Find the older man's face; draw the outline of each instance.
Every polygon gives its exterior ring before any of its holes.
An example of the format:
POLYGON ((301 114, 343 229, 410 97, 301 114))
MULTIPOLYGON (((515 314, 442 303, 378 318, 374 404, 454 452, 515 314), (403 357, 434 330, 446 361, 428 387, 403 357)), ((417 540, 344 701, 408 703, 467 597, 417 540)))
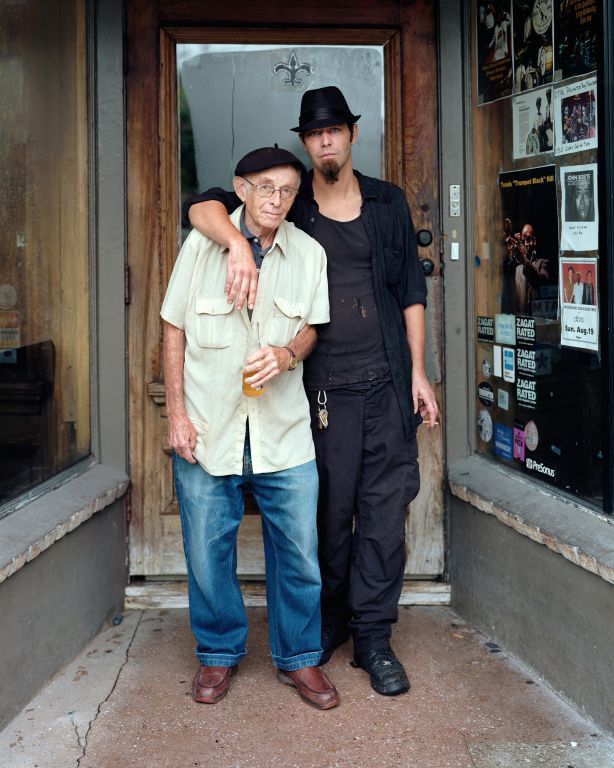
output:
POLYGON ((294 200, 294 194, 287 199, 282 198, 282 190, 288 190, 297 191, 300 184, 300 174, 292 165, 274 167, 257 173, 251 173, 243 177, 235 177, 233 182, 235 191, 241 200, 245 202, 246 216, 245 220, 248 228, 253 234, 260 236, 263 232, 277 229, 286 216, 294 200), (263 197, 256 188, 263 185, 276 188, 271 197, 263 197))

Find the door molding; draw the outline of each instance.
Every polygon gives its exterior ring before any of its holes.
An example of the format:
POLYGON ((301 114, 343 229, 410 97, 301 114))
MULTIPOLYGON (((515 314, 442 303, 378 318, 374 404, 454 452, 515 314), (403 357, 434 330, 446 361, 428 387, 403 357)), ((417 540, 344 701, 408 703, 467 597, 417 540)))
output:
MULTIPOLYGON (((173 573, 168 564, 176 561, 164 549, 164 536, 176 514, 153 513, 160 509, 174 510, 171 466, 165 453, 166 425, 162 378, 160 306, 180 242, 178 141, 177 92, 175 49, 177 42, 309 43, 384 46, 385 106, 386 143, 384 152, 385 176, 405 189, 416 227, 432 230, 434 242, 419 255, 432 258, 437 268, 429 283, 427 371, 441 402, 442 288, 439 275, 439 214, 438 191, 436 9, 429 0, 371 2, 364 0, 334 5, 318 0, 307 9, 288 7, 270 0, 266 13, 280 24, 276 28, 256 25, 260 4, 239 0, 227 8, 182 0, 132 0, 126 7, 127 220, 128 256, 132 286, 128 318, 128 359, 130 462, 133 493, 130 532, 130 566, 132 575, 159 575, 173 573), (350 14, 355 26, 345 24, 350 14)), ((407 574, 436 577, 444 571, 443 494, 443 440, 433 430, 419 434, 421 464, 430 468, 422 474, 422 491, 412 508, 407 529, 413 545, 408 554, 407 574)))

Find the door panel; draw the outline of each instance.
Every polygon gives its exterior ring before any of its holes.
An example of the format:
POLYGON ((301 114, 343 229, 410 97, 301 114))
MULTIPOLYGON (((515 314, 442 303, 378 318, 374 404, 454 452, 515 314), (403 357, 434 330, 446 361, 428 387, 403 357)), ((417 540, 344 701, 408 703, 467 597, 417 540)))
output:
MULTIPOLYGON (((288 52, 305 43, 316 47, 336 45, 377 46, 383 51, 384 132, 380 162, 384 176, 406 189, 416 228, 430 229, 435 235, 434 243, 419 255, 432 258, 437 266, 429 281, 427 368, 438 397, 441 393, 441 290, 439 280, 439 232, 437 190, 437 114, 435 28, 431 3, 346 4, 347 8, 323 8, 321 12, 339 26, 326 29, 249 29, 260 3, 233 3, 232 18, 208 18, 207 4, 159 1, 157 13, 146 0, 132 0, 127 9, 128 51, 127 98, 128 124, 128 197, 129 263, 132 287, 129 316, 130 436, 132 490, 132 519, 130 527, 131 574, 157 577, 185 573, 170 459, 166 445, 166 417, 161 365, 161 334, 159 308, 181 240, 179 205, 181 197, 178 118, 177 44, 248 43, 268 44, 267 67, 289 60, 288 52), (342 26, 346 18, 356 14, 370 17, 373 29, 350 29, 342 26), (191 23, 203 26, 164 26, 164 19, 181 20, 189 10, 191 23), (220 28, 206 24, 236 20, 239 13, 242 27, 220 28), (381 28, 393 15, 396 21, 394 28, 381 28)), ((444 572, 442 433, 421 431, 419 437, 422 489, 408 516, 408 575, 431 578, 444 572)), ((264 133, 289 148, 303 90, 337 81, 347 94, 351 107, 363 114, 360 125, 367 135, 373 107, 345 87, 344 80, 326 68, 299 87, 266 81, 274 97, 289 105, 276 119, 276 132, 264 133)), ((241 526, 239 546, 239 574, 258 578, 264 573, 259 517, 252 508, 241 526)), ((268 2, 266 11, 281 21, 288 10, 280 4, 268 2)), ((211 178, 211 183, 228 185, 235 158, 225 160, 227 180, 211 178)), ((250 143, 246 133, 246 147, 235 145, 238 156, 254 146, 270 143, 271 139, 250 143)), ((362 171, 383 175, 357 160, 354 164, 362 171)), ((375 118, 370 129, 375 138, 381 127, 375 118)), ((195 143, 206 132, 195 127, 195 143)), ((204 146, 206 155, 215 139, 209 138, 204 146)), ((322 17, 309 6, 313 19, 322 17)), ((209 67, 204 76, 213 75, 214 67, 209 67)), ((323 52, 330 59, 333 48, 323 52)), ((198 78, 189 87, 198 88, 198 78)), ((209 185, 206 169, 204 185, 209 185)))

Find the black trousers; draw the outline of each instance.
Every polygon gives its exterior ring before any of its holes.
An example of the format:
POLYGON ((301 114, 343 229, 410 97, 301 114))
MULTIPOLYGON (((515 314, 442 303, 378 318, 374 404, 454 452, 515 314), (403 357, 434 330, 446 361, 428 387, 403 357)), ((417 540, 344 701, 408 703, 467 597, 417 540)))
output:
POLYGON ((326 391, 329 426, 322 431, 317 427, 318 391, 308 391, 320 486, 318 508, 319 555, 322 579, 322 623, 334 637, 342 637, 350 628, 357 652, 389 644, 392 623, 396 623, 405 563, 405 521, 407 504, 415 498, 420 488, 416 438, 407 441, 392 381, 387 381, 326 391))

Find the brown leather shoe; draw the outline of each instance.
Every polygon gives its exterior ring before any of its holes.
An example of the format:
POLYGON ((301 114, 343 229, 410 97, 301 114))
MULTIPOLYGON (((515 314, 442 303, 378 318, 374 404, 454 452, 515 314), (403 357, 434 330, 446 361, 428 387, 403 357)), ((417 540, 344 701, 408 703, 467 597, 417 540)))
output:
POLYGON ((318 709, 324 710, 336 707, 340 701, 337 690, 320 668, 311 666, 294 671, 277 670, 277 677, 280 682, 296 687, 302 699, 318 709))
POLYGON ((230 677, 236 673, 238 667, 221 667, 201 665, 193 681, 192 688, 193 697, 194 701, 199 703, 214 704, 221 700, 228 692, 230 677))

